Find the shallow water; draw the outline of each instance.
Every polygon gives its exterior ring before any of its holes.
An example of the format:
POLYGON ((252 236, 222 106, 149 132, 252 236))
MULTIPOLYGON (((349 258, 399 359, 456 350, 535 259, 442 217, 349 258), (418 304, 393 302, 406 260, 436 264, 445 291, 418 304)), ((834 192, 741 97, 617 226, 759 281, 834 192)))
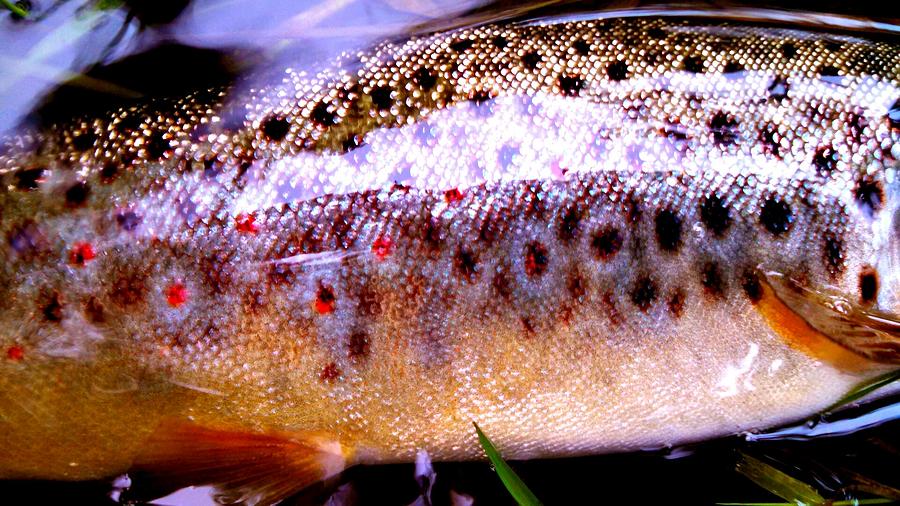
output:
MULTIPOLYGON (((231 0, 194 0, 181 11, 143 10, 132 20, 123 8, 99 11, 75 1, 57 3, 36 2, 37 22, 14 21, 4 13, 0 25, 0 122, 0 131, 24 122, 42 121, 106 107, 143 96, 175 94, 240 78, 259 83, 283 65, 310 69, 344 52, 363 48, 378 40, 503 17, 588 16, 609 5, 555 4, 531 10, 515 2, 463 2, 412 0, 297 2, 260 1, 249 5, 231 0), (90 76, 47 95, 64 80, 99 63, 90 76)), ((779 468, 815 485, 826 496, 837 499, 861 495, 847 488, 867 484, 862 490, 899 495, 900 435, 900 399, 893 398, 844 412, 822 423, 785 428, 762 435, 741 435, 687 447, 640 453, 515 463, 522 477, 547 504, 582 502, 585 493, 601 502, 713 504, 717 502, 772 501, 776 498, 733 470, 739 452, 767 458, 779 468), (872 481, 889 487, 877 490, 872 481)), ((307 491, 290 502, 301 504, 325 502, 341 484, 349 484, 358 504, 410 504, 420 495, 412 464, 352 468, 334 483, 307 491)), ((451 490, 474 497, 479 504, 504 504, 512 501, 487 463, 435 463, 437 477, 431 497, 435 504, 448 504, 451 490)), ((884 12, 862 2, 843 7, 819 2, 798 7, 820 9, 820 15, 766 14, 787 24, 834 23, 827 30, 884 30, 887 38, 895 27, 884 12), (852 14, 853 20, 821 16, 821 12, 852 14)), ((12 498, 23 494, 36 503, 112 503, 110 481, 82 483, 0 482, 0 493, 12 498)), ((208 504, 203 490, 174 497, 163 504, 208 504)), ((714 15, 761 16, 759 12, 730 7, 714 15)), ((136 482, 129 495, 139 500, 153 497, 136 482)), ((674 12, 659 6, 647 6, 655 11, 674 12)))

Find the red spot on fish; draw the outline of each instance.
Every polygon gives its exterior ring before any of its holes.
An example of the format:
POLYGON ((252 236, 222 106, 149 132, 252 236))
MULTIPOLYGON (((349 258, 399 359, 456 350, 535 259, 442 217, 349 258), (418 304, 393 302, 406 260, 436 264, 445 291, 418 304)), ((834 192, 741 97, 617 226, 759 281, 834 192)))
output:
POLYGON ((22 347, 18 345, 13 345, 8 348, 7 353, 7 359, 18 362, 24 359, 24 351, 22 347))
POLYGON ((247 214, 241 213, 236 216, 236 230, 241 233, 246 233, 255 234, 259 231, 258 225, 255 224, 255 216, 251 214, 247 214))
POLYGON ((314 305, 316 311, 320 314, 325 314, 332 313, 335 309, 336 302, 334 292, 330 286, 324 285, 320 285, 314 305))
POLYGON ((382 236, 375 240, 372 246, 372 251, 376 256, 379 260, 383 260, 392 253, 393 249, 393 243, 389 237, 382 236))
POLYGON ((337 366, 335 362, 330 362, 325 366, 320 373, 319 377, 320 381, 325 382, 330 382, 336 380, 340 376, 341 372, 337 366))
POLYGON ((187 301, 189 292, 182 282, 175 282, 167 287, 165 291, 167 302, 170 306, 176 308, 182 305, 187 301))
POLYGON ((90 243, 76 243, 75 245, 69 253, 69 260, 70 264, 81 267, 85 266, 87 262, 95 259, 96 255, 90 243))
POLYGON ((445 201, 448 203, 453 203, 460 202, 463 198, 463 194, 458 188, 454 188, 447 191, 444 194, 445 201))

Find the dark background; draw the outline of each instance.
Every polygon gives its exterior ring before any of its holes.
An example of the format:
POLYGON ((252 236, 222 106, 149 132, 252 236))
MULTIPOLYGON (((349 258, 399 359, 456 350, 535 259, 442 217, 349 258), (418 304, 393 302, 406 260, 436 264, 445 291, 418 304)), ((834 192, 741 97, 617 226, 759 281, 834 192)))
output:
MULTIPOLYGON (((347 48, 362 47, 379 38, 494 18, 554 16, 607 9, 654 7, 653 2, 560 2, 536 8, 513 0, 477 2, 373 0, 348 3, 311 26, 278 22, 316 10, 317 2, 238 2, 207 0, 128 1, 101 12, 80 1, 32 0, 32 19, 21 20, 0 9, 0 133, 21 124, 47 125, 76 115, 97 113, 128 101, 172 95, 246 79, 261 79, 284 62, 314 66, 347 48), (73 19, 90 20, 74 43, 62 35, 71 32, 73 19)), ((877 493, 900 500, 900 410, 895 409, 881 425, 843 436, 802 441, 788 440, 749 443, 737 436, 668 451, 519 462, 513 467, 546 504, 713 504, 717 502, 766 502, 779 500, 734 470, 739 451, 760 458, 813 485, 829 499, 877 493)), ((327 486, 314 487, 288 502, 296 504, 322 504, 339 485, 351 490, 350 504, 409 504, 419 496, 412 464, 381 466, 356 466, 327 486)), ((434 504, 449 504, 450 490, 473 496, 478 504, 512 504, 512 500, 487 462, 435 463, 434 504)), ((0 483, 0 503, 59 504, 112 504, 109 481, 75 483, 22 481, 0 483)), ((775 1, 740 4, 733 2, 693 2, 687 6, 726 13, 748 6, 842 14, 889 23, 900 19, 900 8, 887 2, 775 1)), ((845 412, 839 418, 852 419, 877 407, 900 404, 895 397, 845 412)), ((162 492, 143 489, 137 480, 129 496, 137 503, 162 492)))

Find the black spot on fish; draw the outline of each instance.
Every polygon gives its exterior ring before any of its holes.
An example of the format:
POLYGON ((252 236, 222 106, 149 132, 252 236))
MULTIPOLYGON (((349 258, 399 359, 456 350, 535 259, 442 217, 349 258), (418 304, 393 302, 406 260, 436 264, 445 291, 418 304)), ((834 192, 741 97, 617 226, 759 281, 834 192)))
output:
POLYGON ((126 134, 139 129, 145 118, 135 115, 129 114, 122 118, 117 123, 113 124, 116 131, 122 134, 126 134))
POLYGON ((878 295, 879 283, 877 271, 872 266, 865 266, 861 271, 859 277, 859 281, 860 299, 863 304, 869 304, 875 301, 878 295))
POLYGON ((509 275, 503 267, 497 269, 492 279, 492 288, 501 298, 507 301, 511 299, 512 293, 512 281, 509 275))
POLYGON ((475 41, 471 39, 462 39, 453 42, 448 46, 454 51, 459 52, 463 52, 473 47, 475 41))
POLYGON ((118 165, 113 162, 109 162, 103 166, 99 173, 101 181, 108 184, 115 180, 118 174, 119 170, 118 165))
POLYGON ((793 222, 793 217, 792 212, 788 204, 781 200, 774 198, 768 198, 764 203, 761 209, 760 220, 765 229, 775 236, 779 236, 788 232, 793 222))
POLYGON ((348 352, 348 358, 353 359, 363 359, 369 354, 370 342, 368 334, 362 331, 358 331, 353 333, 349 336, 347 344, 348 352))
POLYGON ((676 289, 670 296, 667 301, 667 306, 668 310, 676 319, 683 315, 686 298, 686 293, 681 289, 676 289))
POLYGON ((841 42, 831 40, 829 41, 825 41, 824 44, 825 49, 831 52, 838 52, 841 50, 842 46, 841 42))
POLYGON ((475 254, 470 250, 463 248, 459 248, 456 253, 453 260, 454 271, 461 277, 470 282, 474 281, 477 275, 477 260, 475 254))
POLYGON ((648 276, 643 276, 638 279, 631 289, 630 296, 631 301, 641 311, 646 312, 651 306, 658 296, 658 288, 656 282, 648 276))
POLYGON ((61 322, 63 318, 63 306, 60 295, 57 291, 52 293, 43 295, 40 304, 41 308, 41 312, 45 320, 50 322, 57 323, 61 322))
POLYGON ((577 54, 581 56, 587 56, 590 52, 590 44, 586 41, 582 39, 579 39, 572 44, 572 47, 577 54))
POLYGON ((332 109, 330 105, 325 101, 321 101, 312 109, 310 117, 317 126, 324 127, 332 126, 337 123, 337 114, 332 109))
POLYGON ((858 181, 854 194, 856 200, 861 210, 871 217, 876 213, 881 210, 884 200, 884 192, 879 182, 865 178, 858 181))
POLYGON ((163 158, 171 149, 171 146, 168 140, 165 139, 164 132, 155 132, 147 139, 145 147, 148 158, 156 160, 163 158))
POLYGON ((746 269, 741 276, 741 285, 745 293, 751 302, 755 304, 761 300, 763 293, 762 286, 760 282, 759 275, 755 269, 746 269))
POLYGON ((838 159, 838 153, 830 146, 824 146, 819 148, 818 148, 813 157, 813 162, 819 174, 825 176, 830 175, 836 167, 838 159))
POLYGON ((824 249, 823 254, 827 270, 832 277, 835 277, 842 273, 845 267, 844 264, 843 242, 833 234, 827 234, 825 237, 824 249))
POLYGON ((124 230, 130 232, 136 230, 142 221, 142 218, 133 211, 124 211, 116 214, 116 220, 119 227, 124 230))
POLYGON ((224 164, 218 160, 215 156, 209 156, 203 160, 203 174, 205 178, 214 178, 224 171, 224 164))
POLYGON ((623 245, 623 239, 618 229, 610 226, 602 229, 593 234, 591 240, 591 246, 595 257, 602 261, 607 261, 616 255, 623 245))
POLYGON ((839 85, 843 83, 841 75, 839 69, 830 65, 826 65, 819 68, 818 72, 821 79, 826 82, 839 85))
POLYGON ((481 90, 474 90, 470 95, 469 99, 477 105, 481 105, 493 99, 494 98, 493 94, 489 91, 481 90))
POLYGON ((714 141, 716 145, 721 145, 725 146, 735 144, 738 136, 738 122, 733 116, 722 111, 717 111, 710 120, 708 125, 714 141))
POLYGON ((531 70, 535 70, 540 62, 542 61, 542 56, 535 51, 529 51, 522 56, 522 60, 523 64, 527 69, 531 70))
POLYGON ((45 182, 49 172, 43 168, 32 168, 17 171, 14 175, 16 189, 23 191, 30 191, 38 189, 41 184, 45 182))
POLYGON ((571 272, 567 279, 567 289, 571 298, 576 300, 580 300, 587 294, 586 281, 578 272, 571 272))
POLYGON ((775 76, 767 89, 770 98, 778 102, 781 102, 787 98, 790 87, 786 79, 780 76, 775 76))
POLYGON ((863 133, 867 124, 866 120, 859 112, 851 112, 847 121, 848 132, 852 140, 857 144, 861 144, 863 140, 863 133))
POLYGON ((780 142, 782 137, 776 126, 767 122, 759 132, 758 140, 762 143, 765 152, 780 158, 781 157, 780 150, 781 149, 780 142))
POLYGON ((72 144, 75 149, 79 151, 88 151, 93 147, 97 140, 97 134, 92 130, 87 130, 74 136, 72 140, 72 144))
POLYGON ((424 90, 430 90, 437 84, 437 77, 428 69, 424 67, 419 67, 412 76, 415 83, 424 90))
POLYGON ((781 53, 784 58, 789 59, 794 58, 797 54, 797 50, 796 46, 792 43, 784 43, 781 47, 781 53))
POLYGON ((379 110, 386 110, 390 109, 393 103, 392 94, 392 90, 388 85, 383 85, 374 88, 371 90, 370 95, 373 105, 379 110))
POLYGON ((504 37, 500 35, 496 36, 492 39, 492 44, 497 48, 501 49, 507 47, 509 44, 509 40, 504 37))
POLYGON ((483 220, 479 229, 479 240, 490 246, 492 246, 500 234, 501 232, 498 220, 491 218, 483 220))
POLYGON ((567 210, 560 220, 559 227, 557 231, 557 236, 560 241, 564 243, 569 243, 577 237, 582 219, 582 214, 574 207, 567 210))
POLYGON ((657 241, 661 250, 669 252, 676 252, 680 246, 682 239, 682 224, 681 220, 673 211, 666 209, 658 212, 655 217, 655 229, 657 241))
POLYGON ((688 72, 696 74, 704 72, 705 66, 703 60, 698 56, 688 56, 682 60, 682 69, 688 72))
POLYGON ((74 184, 67 189, 65 193, 65 197, 67 205, 74 207, 83 205, 86 201, 90 192, 90 188, 86 182, 81 181, 74 184))
POLYGON ((271 141, 277 142, 283 140, 289 132, 290 128, 290 124, 285 117, 274 115, 264 119, 261 125, 261 131, 264 137, 271 141))
POLYGON ((701 267, 700 274, 700 281, 706 294, 713 298, 719 299, 724 296, 725 287, 721 269, 717 263, 713 262, 707 262, 701 267))
POLYGON ((363 137, 359 135, 351 135, 342 141, 341 146, 341 153, 348 153, 365 145, 363 137))
POLYGON ((546 272, 549 262, 548 250, 545 246, 538 242, 531 242, 526 246, 524 264, 525 271, 528 276, 541 276, 546 272))
POLYGON ((741 63, 731 60, 733 61, 728 61, 725 65, 722 72, 728 76, 739 73, 744 72, 745 68, 741 63))
POLYGON ((622 61, 617 61, 612 63, 607 66, 607 75, 611 81, 621 81, 627 78, 628 72, 628 66, 626 62, 622 61))
POLYGON ((573 75, 561 75, 558 80, 558 84, 561 91, 565 96, 575 96, 579 94, 583 88, 585 83, 581 77, 573 75))
POLYGON ((643 210, 640 201, 632 194, 628 194, 623 201, 623 209, 625 213, 625 218, 628 223, 636 223, 641 217, 643 210))
POLYGON ((701 220, 707 229, 716 237, 723 237, 732 223, 729 209, 718 195, 711 195, 702 200, 700 207, 700 214, 701 220))
POLYGON ((889 109, 886 115, 890 126, 893 129, 900 129, 900 98, 898 98, 892 105, 889 109))
POLYGON ((658 40, 663 39, 667 37, 667 32, 659 27, 653 27, 649 29, 648 28, 647 33, 648 37, 658 40))
POLYGON ((519 318, 521 322, 524 330, 527 336, 533 336, 535 333, 535 326, 531 319, 523 316, 519 318))

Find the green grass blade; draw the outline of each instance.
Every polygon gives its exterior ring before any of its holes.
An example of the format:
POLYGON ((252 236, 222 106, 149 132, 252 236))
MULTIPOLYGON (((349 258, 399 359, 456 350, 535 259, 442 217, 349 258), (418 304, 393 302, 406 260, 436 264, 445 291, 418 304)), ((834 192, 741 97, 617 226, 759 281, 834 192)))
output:
POLYGON ((29 13, 25 10, 18 6, 10 0, 0 0, 0 4, 1 4, 12 12, 16 15, 22 18, 27 18, 29 13))
MULTIPOLYGON (((891 499, 883 498, 873 498, 871 499, 856 499, 835 501, 827 503, 830 506, 860 506, 882 504, 890 504, 896 502, 891 499)), ((759 503, 730 502, 732 503, 715 503, 719 506, 797 506, 797 502, 760 503, 759 503)))
POLYGON ((479 441, 485 452, 495 469, 503 484, 518 504, 524 506, 539 506, 542 504, 506 462, 502 458, 492 443, 488 438, 481 430, 476 423, 473 422, 478 436, 479 441))
POLYGON ((827 501, 811 486, 786 474, 770 465, 748 455, 741 453, 736 466, 736 470, 761 487, 785 500, 795 504, 820 505, 827 501))
POLYGON ((824 412, 829 412, 839 408, 857 400, 869 394, 894 382, 900 380, 900 369, 875 378, 856 387, 849 392, 843 397, 832 405, 825 409, 824 412))

